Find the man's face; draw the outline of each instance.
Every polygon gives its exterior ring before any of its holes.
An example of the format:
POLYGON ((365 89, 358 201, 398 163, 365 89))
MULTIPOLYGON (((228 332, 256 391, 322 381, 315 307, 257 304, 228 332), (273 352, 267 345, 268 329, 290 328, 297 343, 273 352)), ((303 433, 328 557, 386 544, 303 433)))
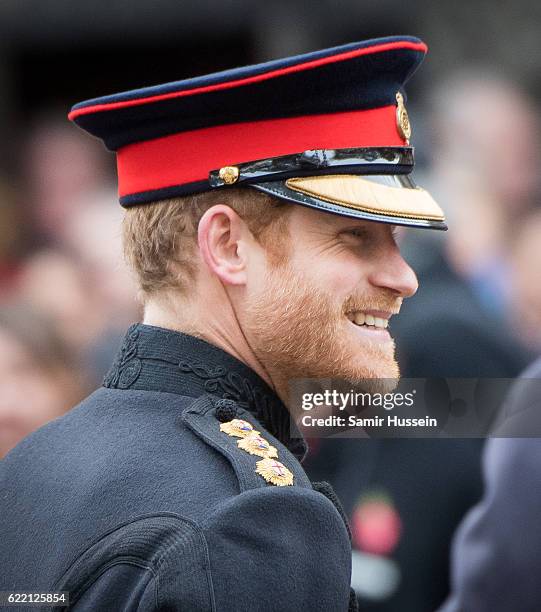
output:
POLYGON ((413 295, 417 288, 417 280, 414 273, 402 258, 396 245, 392 225, 347 218, 294 205, 289 218, 289 256, 283 265, 272 265, 267 258, 256 258, 250 269, 247 300, 243 326, 255 354, 270 374, 287 381, 296 378, 339 378, 354 383, 367 378, 397 378, 399 374, 393 339, 386 327, 391 316, 398 313, 403 298, 413 295))

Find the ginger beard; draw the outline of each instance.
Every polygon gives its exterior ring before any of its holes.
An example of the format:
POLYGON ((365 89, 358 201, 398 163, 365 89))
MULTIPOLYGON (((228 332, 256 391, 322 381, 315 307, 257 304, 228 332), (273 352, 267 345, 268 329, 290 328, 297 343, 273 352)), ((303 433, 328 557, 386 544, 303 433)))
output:
POLYGON ((384 387, 388 387, 389 379, 398 380, 399 369, 395 356, 395 346, 392 339, 387 342, 372 341, 358 333, 353 324, 347 317, 348 312, 370 310, 398 311, 402 299, 382 290, 379 295, 363 296, 350 296, 344 300, 338 301, 304 276, 294 273, 287 265, 269 269, 267 280, 262 290, 251 298, 246 310, 246 331, 249 335, 252 348, 262 364, 283 392, 290 381, 295 378, 326 379, 336 379, 360 386, 371 392, 378 391, 386 379, 384 387), (366 379, 374 379, 367 384, 366 379))

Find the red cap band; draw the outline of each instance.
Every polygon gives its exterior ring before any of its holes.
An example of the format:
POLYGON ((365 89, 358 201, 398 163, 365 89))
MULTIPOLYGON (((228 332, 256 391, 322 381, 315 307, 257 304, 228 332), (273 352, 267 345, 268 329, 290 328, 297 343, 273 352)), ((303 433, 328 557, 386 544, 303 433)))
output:
POLYGON ((396 119, 396 106, 392 105, 374 109, 353 111, 223 125, 175 134, 125 146, 117 150, 117 161, 120 197, 208 179, 209 172, 227 165, 233 165, 270 157, 293 154, 313 149, 335 149, 355 147, 405 146, 405 141, 398 133, 396 119))

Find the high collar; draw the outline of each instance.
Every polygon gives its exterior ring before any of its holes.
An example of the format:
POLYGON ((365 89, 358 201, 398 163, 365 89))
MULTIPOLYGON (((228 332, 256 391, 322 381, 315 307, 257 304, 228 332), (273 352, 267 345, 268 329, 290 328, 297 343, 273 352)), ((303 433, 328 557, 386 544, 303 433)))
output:
POLYGON ((183 333, 139 323, 130 327, 117 354, 116 358, 103 383, 105 387, 167 392, 194 397, 209 393, 221 398, 234 400, 252 413, 270 433, 283 443, 301 461, 306 453, 306 444, 291 421, 288 410, 276 394, 263 379, 245 364, 221 349, 203 340, 183 333))

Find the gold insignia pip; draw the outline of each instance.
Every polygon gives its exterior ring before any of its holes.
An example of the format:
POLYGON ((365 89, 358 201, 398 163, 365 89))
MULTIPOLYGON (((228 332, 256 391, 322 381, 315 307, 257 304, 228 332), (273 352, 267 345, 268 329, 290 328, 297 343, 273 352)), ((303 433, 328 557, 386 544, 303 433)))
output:
POLYGON ((249 434, 237 442, 239 448, 249 453, 249 454, 258 456, 264 458, 277 458, 277 449, 269 444, 269 442, 260 436, 257 432, 254 432, 249 434))
POLYGON ((220 431, 224 432, 229 435, 237 437, 242 438, 252 433, 259 434, 259 431, 254 430, 253 426, 248 422, 244 420, 240 419, 233 419, 233 420, 220 424, 220 431))
POLYGON ((238 180, 239 176, 239 171, 238 167, 234 166, 223 166, 219 171, 219 176, 222 181, 226 184, 233 184, 238 180))
POLYGON ((260 475, 268 482, 277 486, 289 486, 293 485, 293 473, 280 462, 274 459, 269 458, 265 458, 257 462, 256 467, 256 473, 260 475))
POLYGON ((411 136, 411 126, 406 108, 405 107, 403 96, 400 92, 397 92, 396 95, 397 106, 396 115, 397 126, 400 136, 406 140, 406 144, 408 144, 411 136))

